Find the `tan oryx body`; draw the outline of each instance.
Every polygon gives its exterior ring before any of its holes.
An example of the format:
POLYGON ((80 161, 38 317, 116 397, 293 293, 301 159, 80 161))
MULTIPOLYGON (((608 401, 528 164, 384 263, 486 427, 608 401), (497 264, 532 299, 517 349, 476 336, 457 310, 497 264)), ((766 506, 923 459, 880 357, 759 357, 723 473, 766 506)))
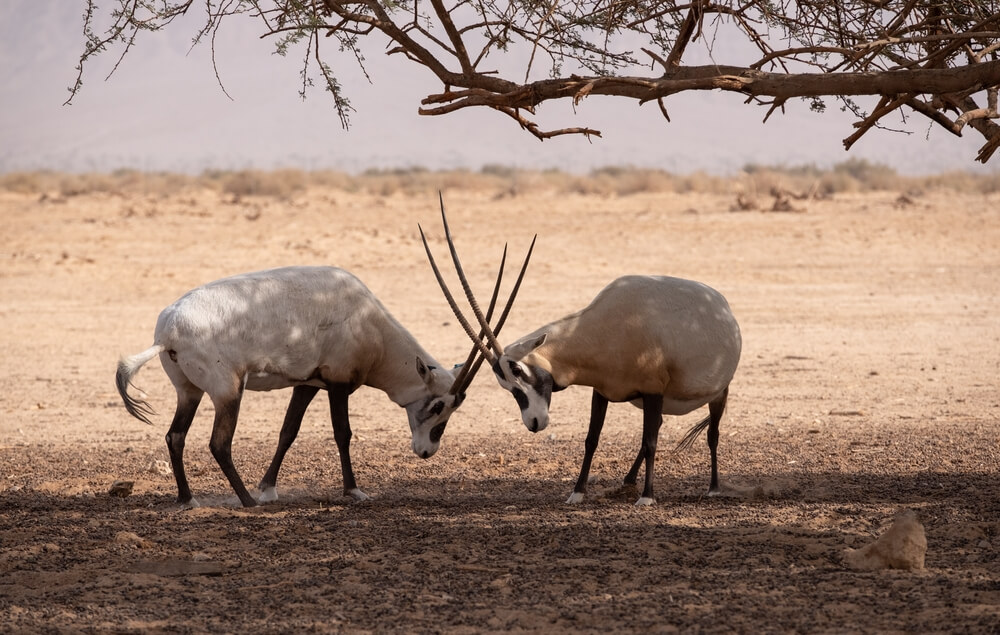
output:
MULTIPOLYGON (((653 504, 653 467, 662 414, 682 415, 708 404, 710 415, 691 429, 680 444, 687 445, 706 428, 711 458, 710 494, 718 491, 717 450, 719 426, 741 351, 741 332, 724 296, 700 282, 660 276, 627 276, 617 279, 600 292, 586 308, 540 328, 504 348, 496 341, 468 286, 445 220, 444 224, 451 255, 468 298, 487 339, 487 343, 470 336, 490 362, 499 384, 513 395, 521 411, 524 424, 534 433, 547 427, 552 393, 574 384, 593 387, 591 415, 581 472, 568 502, 575 503, 584 499, 589 471, 610 402, 630 401, 643 409, 643 442, 625 482, 635 484, 639 467, 645 463, 645 484, 637 505, 653 504)), ((465 320, 438 272, 429 248, 427 252, 446 297, 460 321, 465 320)))
POLYGON ((583 385, 591 387, 613 402, 630 400, 641 394, 660 394, 664 397, 663 414, 685 414, 711 401, 730 383, 740 356, 739 329, 724 298, 715 290, 701 283, 663 276, 624 276, 604 288, 586 308, 540 328, 504 348, 507 357, 548 372, 557 386, 583 385), (544 342, 535 345, 544 335, 544 342))
POLYGON ((351 434, 347 407, 349 395, 363 384, 380 390, 407 411, 414 453, 425 459, 436 453, 450 414, 461 404, 475 364, 466 363, 458 377, 441 367, 356 276, 336 267, 286 267, 224 278, 190 291, 161 312, 154 333, 154 344, 148 350, 120 361, 115 381, 129 413, 148 423, 149 405, 128 395, 127 388, 138 369, 157 355, 177 392, 177 408, 166 438, 181 504, 195 505, 182 465, 185 437, 205 392, 214 402, 216 412, 210 448, 244 507, 256 504, 233 465, 230 448, 244 391, 294 388, 275 455, 260 485, 263 500, 274 500, 277 474, 285 454, 296 437, 305 409, 321 388, 328 392, 335 438, 341 455, 345 494, 358 499, 368 498, 356 485, 349 453, 351 434))

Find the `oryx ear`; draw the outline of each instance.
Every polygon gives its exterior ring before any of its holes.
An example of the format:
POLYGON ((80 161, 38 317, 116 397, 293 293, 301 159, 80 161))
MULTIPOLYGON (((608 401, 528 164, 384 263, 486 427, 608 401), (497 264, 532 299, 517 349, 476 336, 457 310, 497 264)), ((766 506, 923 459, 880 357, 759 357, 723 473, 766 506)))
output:
POLYGON ((530 349, 525 353, 535 350, 543 344, 547 338, 547 333, 544 333, 537 337, 531 345, 530 349))
POLYGON ((422 359, 418 356, 416 359, 416 369, 419 375, 426 385, 430 386, 433 381, 433 377, 432 373, 433 367, 426 365, 422 359))
POLYGON ((543 333, 532 340, 520 341, 506 347, 504 354, 514 360, 519 361, 542 345, 547 340, 547 333, 543 333))

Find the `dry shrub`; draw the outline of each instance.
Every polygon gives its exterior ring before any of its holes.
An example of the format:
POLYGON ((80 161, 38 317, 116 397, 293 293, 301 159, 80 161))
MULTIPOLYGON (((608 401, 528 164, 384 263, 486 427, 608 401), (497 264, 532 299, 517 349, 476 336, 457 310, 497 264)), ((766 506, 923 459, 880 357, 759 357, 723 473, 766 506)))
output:
POLYGON ((347 192, 356 192, 359 188, 358 179, 355 177, 343 172, 330 170, 307 172, 308 183, 310 187, 318 187, 326 189, 332 189, 347 192))
POLYGON ((0 189, 5 191, 19 194, 38 195, 50 191, 56 190, 55 184, 59 178, 55 173, 42 171, 34 171, 32 172, 15 172, 0 175, 0 189))
POLYGON ((899 190, 904 181, 893 168, 882 164, 875 164, 862 159, 850 159, 833 166, 833 172, 847 175, 857 182, 861 191, 884 191, 899 190))
POLYGON ((926 190, 951 190, 968 193, 977 193, 985 195, 1000 193, 1000 172, 989 174, 974 174, 967 172, 953 171, 936 175, 914 178, 914 187, 926 190))
POLYGON ((37 195, 48 194, 70 197, 99 193, 120 195, 129 194, 139 194, 165 197, 200 187, 198 178, 178 173, 150 173, 133 170, 118 170, 110 173, 63 173, 46 171, 20 172, 0 175, 0 189, 12 192, 37 195))
POLYGON ((761 166, 752 164, 744 167, 742 180, 744 189, 759 193, 778 191, 793 193, 798 196, 812 195, 821 196, 830 196, 843 193, 881 191, 896 191, 907 188, 909 184, 906 178, 897 174, 893 168, 861 159, 850 159, 833 166, 830 170, 823 170, 811 165, 797 166, 761 166))
POLYGON ((621 166, 607 166, 595 170, 585 176, 568 177, 561 189, 566 192, 585 195, 624 196, 655 193, 683 193, 687 192, 714 193, 729 191, 728 179, 708 175, 702 172, 698 172, 688 175, 676 175, 662 170, 621 166))
POLYGON ((238 198, 251 197, 268 197, 284 200, 288 200, 307 190, 308 180, 305 172, 295 169, 281 169, 270 171, 246 170, 234 172, 206 172, 203 177, 215 182, 219 190, 238 198))
POLYGON ((644 193, 652 193, 676 191, 672 176, 664 171, 648 169, 640 169, 629 167, 620 168, 604 167, 591 173, 591 177, 595 180, 604 182, 603 189, 608 193, 619 196, 626 196, 644 193))
POLYGON ((733 188, 732 178, 713 176, 700 171, 690 174, 676 177, 676 187, 674 191, 681 193, 725 194, 730 192, 733 188))

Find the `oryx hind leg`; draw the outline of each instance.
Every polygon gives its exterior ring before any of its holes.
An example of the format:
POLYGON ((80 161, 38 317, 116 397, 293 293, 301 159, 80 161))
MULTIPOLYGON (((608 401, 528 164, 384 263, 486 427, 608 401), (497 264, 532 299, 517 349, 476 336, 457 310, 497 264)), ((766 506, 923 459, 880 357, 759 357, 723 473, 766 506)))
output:
POLYGON ((319 387, 308 385, 300 385, 294 387, 279 436, 278 446, 268 469, 258 487, 261 493, 258 502, 270 502, 278 500, 276 489, 276 480, 285 455, 295 440, 300 429, 301 423, 308 406, 319 391, 319 387))
POLYGON ((728 386, 721 394, 721 395, 709 404, 710 419, 707 434, 707 442, 710 450, 711 470, 710 485, 708 495, 718 495, 720 492, 718 473, 717 451, 719 436, 719 426, 726 407, 728 392, 728 386))
POLYGON ((177 402, 174 416, 165 438, 170 460, 178 491, 178 503, 185 507, 197 507, 198 503, 193 497, 186 475, 183 460, 186 437, 205 392, 190 380, 176 361, 175 354, 172 350, 162 352, 160 356, 161 366, 176 390, 177 402))
POLYGON ((624 484, 633 486, 636 485, 638 471, 643 462, 645 455, 644 445, 642 443, 636 457, 630 469, 623 480, 624 484))
POLYGON ((210 450, 229 482, 244 507, 251 507, 256 506, 257 502, 249 493, 237 471, 232 459, 232 442, 238 418, 243 391, 241 387, 234 397, 213 397, 216 413, 210 443, 210 450))
POLYGON ((193 498, 186 475, 183 462, 183 453, 185 445, 186 435, 192 423, 204 393, 189 383, 185 382, 182 386, 177 386, 177 405, 173 419, 165 438, 173 472, 178 490, 178 503, 187 507, 195 507, 199 504, 193 498))

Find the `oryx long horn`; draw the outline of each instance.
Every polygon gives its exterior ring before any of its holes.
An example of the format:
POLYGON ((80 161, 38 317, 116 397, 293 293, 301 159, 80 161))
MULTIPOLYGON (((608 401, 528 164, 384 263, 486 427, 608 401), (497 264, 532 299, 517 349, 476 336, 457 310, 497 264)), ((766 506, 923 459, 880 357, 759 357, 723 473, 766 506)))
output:
MULTIPOLYGON (((439 197, 443 224, 447 242, 455 268, 472 309, 482 328, 497 358, 503 354, 503 350, 483 314, 473 293, 466 277, 454 244, 447 221, 443 201, 443 197, 439 191, 439 197)), ((508 303, 513 302, 513 295, 508 303)))
POLYGON ((427 242, 426 237, 419 223, 418 227, 424 247, 436 278, 453 312, 468 336, 479 349, 492 363, 496 358, 491 350, 483 344, 481 338, 476 336, 476 334, 469 323, 459 309, 455 300, 445 283, 427 242))
MULTIPOLYGON (((537 238, 537 233, 533 239, 525 258, 518 276, 504 309, 493 331, 495 337, 499 334, 507 318, 522 281, 537 238)), ((475 362, 470 373, 474 376, 482 364, 484 357, 480 356, 475 362)), ((486 318, 490 319, 491 315, 486 318)))
MULTIPOLYGON (((465 361, 461 366, 461 370, 449 391, 453 394, 458 394, 464 391, 472 381, 484 358, 477 345, 474 345, 465 361)), ((504 272, 507 253, 507 245, 505 244, 493 292, 486 316, 487 321, 491 320, 496 304, 504 272)), ((478 338, 480 342, 485 333, 481 330, 478 338)))

